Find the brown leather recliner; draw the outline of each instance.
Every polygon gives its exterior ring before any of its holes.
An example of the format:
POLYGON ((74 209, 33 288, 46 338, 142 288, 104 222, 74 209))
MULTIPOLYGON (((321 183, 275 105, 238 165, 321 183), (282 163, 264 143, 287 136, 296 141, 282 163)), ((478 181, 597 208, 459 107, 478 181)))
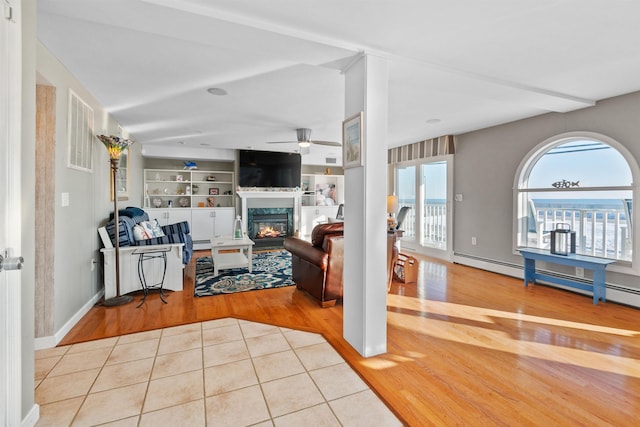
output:
POLYGON ((302 289, 317 299, 323 307, 334 306, 338 300, 342 300, 343 292, 343 265, 344 255, 343 222, 338 223, 320 224, 313 229, 310 242, 294 237, 287 237, 284 242, 284 248, 292 254, 292 275, 298 289, 302 289))

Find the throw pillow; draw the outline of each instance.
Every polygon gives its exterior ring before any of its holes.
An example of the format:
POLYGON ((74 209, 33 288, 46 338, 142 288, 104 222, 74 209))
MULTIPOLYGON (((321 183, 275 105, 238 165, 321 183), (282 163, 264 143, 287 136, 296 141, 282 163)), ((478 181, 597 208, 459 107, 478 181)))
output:
POLYGON ((164 232, 156 219, 153 220, 140 222, 139 225, 141 225, 149 235, 152 238, 165 236, 164 232))
POLYGON ((133 236, 135 241, 146 240, 152 238, 143 226, 139 224, 138 224, 133 227, 133 236))

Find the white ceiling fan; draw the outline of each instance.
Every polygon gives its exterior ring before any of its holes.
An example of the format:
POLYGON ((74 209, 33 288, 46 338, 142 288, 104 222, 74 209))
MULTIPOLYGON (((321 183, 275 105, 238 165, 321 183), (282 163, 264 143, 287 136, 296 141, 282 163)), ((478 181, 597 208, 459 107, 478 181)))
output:
POLYGON ((297 141, 281 141, 267 142, 271 144, 284 143, 293 143, 297 142, 300 148, 308 148, 312 144, 322 145, 329 146, 341 146, 341 143, 332 141, 325 141, 311 140, 311 129, 307 128, 296 128, 297 136, 297 141))

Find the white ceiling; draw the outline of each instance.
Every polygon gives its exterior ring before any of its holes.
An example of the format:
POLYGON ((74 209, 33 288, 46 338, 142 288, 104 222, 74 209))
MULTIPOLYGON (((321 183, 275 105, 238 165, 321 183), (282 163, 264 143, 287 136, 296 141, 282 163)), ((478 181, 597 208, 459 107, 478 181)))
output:
MULTIPOLYGON (((458 134, 549 112, 565 112, 590 106, 599 100, 640 90, 640 1, 629 0, 267 0, 38 0, 38 38, 143 146, 243 148, 296 151, 297 144, 265 144, 269 141, 296 141, 296 127, 312 128, 312 139, 340 141, 344 107, 344 83, 341 71, 360 52, 387 57, 390 71, 388 148, 447 134, 458 134), (205 91, 213 86, 228 91, 228 96, 213 96, 205 91)), ((340 155, 340 148, 312 145, 311 155, 340 155)))

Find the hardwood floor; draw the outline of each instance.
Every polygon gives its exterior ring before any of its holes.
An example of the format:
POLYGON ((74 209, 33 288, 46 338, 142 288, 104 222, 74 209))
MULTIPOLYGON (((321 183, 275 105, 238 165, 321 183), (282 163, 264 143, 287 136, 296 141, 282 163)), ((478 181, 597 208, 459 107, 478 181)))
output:
MULTIPOLYGON (((640 418, 640 310, 608 302, 593 306, 591 297, 538 285, 525 288, 521 280, 463 266, 421 257, 418 286, 394 282, 388 297, 388 353, 365 360, 342 339, 342 305, 323 309, 306 294, 292 287, 200 298, 193 298, 194 260, 185 270, 185 291, 169 294, 167 305, 163 305, 155 292, 139 310, 136 303, 110 308, 95 306, 64 338, 61 345, 216 318, 232 317, 321 333, 406 424, 412 426, 447 425, 561 426, 565 425, 616 426, 630 425, 640 418)), ((207 256, 206 251, 193 256, 207 256)))

